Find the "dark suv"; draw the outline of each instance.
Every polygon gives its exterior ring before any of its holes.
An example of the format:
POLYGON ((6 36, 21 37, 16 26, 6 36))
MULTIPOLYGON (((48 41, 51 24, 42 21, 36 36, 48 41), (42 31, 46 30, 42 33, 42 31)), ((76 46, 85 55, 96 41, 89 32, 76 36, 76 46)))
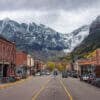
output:
POLYGON ((62 78, 67 78, 68 76, 68 75, 67 71, 63 71, 62 74, 62 78))

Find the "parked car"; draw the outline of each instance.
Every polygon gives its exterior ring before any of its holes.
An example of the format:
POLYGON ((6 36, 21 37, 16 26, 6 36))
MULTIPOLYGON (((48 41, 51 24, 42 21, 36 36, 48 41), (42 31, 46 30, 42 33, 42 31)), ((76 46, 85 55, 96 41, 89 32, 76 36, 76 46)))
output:
POLYGON ((100 82, 100 65, 95 65, 93 69, 93 72, 92 72, 94 76, 95 77, 91 77, 94 79, 90 79, 92 80, 91 83, 92 84, 98 86, 99 86, 100 82))
POLYGON ((78 73, 77 75, 76 71, 70 71, 72 72, 68 72, 68 76, 76 78, 78 77, 78 73))
POLYGON ((100 78, 98 78, 94 79, 91 83, 91 84, 96 86, 99 87, 100 87, 100 78))
POLYGON ((83 75, 79 75, 80 81, 83 81, 83 75))
POLYGON ((67 78, 68 76, 68 75, 67 71, 63 71, 62 74, 62 78, 67 78))
POLYGON ((82 75, 80 76, 80 80, 84 81, 88 81, 89 77, 87 74, 82 75))
POLYGON ((96 83, 96 86, 99 87, 100 87, 100 81, 99 79, 96 83))
POLYGON ((88 83, 91 83, 94 79, 95 81, 95 75, 91 74, 89 74, 88 83))
POLYGON ((68 72, 68 76, 72 77, 71 76, 71 72, 68 72))
POLYGON ((16 76, 15 78, 16 80, 20 80, 22 78, 20 76, 16 76))
POLYGON ((41 75, 45 75, 45 72, 43 71, 40 72, 41 75))
POLYGON ((50 72, 46 72, 46 75, 50 75, 50 72))
POLYGON ((9 76, 9 82, 15 82, 16 80, 17 79, 13 76, 9 76))
POLYGON ((78 77, 77 73, 73 73, 73 77, 76 78, 78 77))
POLYGON ((16 76, 18 79, 22 79, 27 78, 27 68, 24 66, 20 66, 16 68, 16 76))
POLYGON ((34 75, 39 76, 41 76, 41 74, 42 73, 38 72, 34 75))
POLYGON ((1 83, 8 83, 9 81, 9 77, 2 77, 1 79, 1 83))

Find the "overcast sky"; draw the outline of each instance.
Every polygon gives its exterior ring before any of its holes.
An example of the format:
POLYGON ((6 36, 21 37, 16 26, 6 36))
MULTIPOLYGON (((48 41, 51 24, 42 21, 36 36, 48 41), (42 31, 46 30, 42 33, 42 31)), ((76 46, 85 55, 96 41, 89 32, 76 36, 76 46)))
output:
POLYGON ((81 26, 86 24, 90 24, 99 14, 100 16, 100 0, 0 0, 0 19, 3 19, 9 17, 11 19, 16 20, 20 22, 28 22, 26 23, 32 22, 32 21, 37 23, 41 23, 53 28, 59 32, 62 32, 67 33, 71 32, 75 29, 81 26))

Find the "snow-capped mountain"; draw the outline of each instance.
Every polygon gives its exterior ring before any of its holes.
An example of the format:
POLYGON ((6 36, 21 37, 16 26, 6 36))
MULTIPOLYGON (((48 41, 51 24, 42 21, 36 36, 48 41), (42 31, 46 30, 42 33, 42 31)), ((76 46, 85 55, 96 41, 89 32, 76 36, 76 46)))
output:
POLYGON ((47 48, 46 49, 54 50, 58 49, 56 50, 62 50, 67 48, 67 45, 64 45, 63 36, 62 38, 61 33, 59 33, 52 29, 47 27, 46 26, 41 24, 42 25, 36 25, 35 23, 25 24, 27 23, 22 23, 20 24, 14 21, 6 19, 7 20, 0 21, 0 33, 7 38, 13 41, 17 41, 16 42, 17 45, 21 45, 23 42, 23 44, 27 44, 31 46, 35 49, 39 49, 39 50, 43 49, 47 48))
POLYGON ((83 55, 87 55, 85 54, 90 53, 99 48, 100 48, 100 16, 98 16, 90 25, 89 31, 89 35, 82 41, 82 43, 73 50, 73 53, 77 55, 79 59, 80 58, 84 58, 85 56, 83 55))
MULTIPOLYGON (((67 34, 64 34, 57 32, 54 30, 41 24, 40 25, 36 25, 38 24, 31 22, 33 23, 26 24, 28 23, 19 23, 15 21, 11 20, 7 18, 8 19, 2 20, 0 20, 0 32, 3 36, 12 41, 16 42, 16 44, 17 48, 28 52, 32 52, 34 51, 43 53, 45 56, 49 53, 47 52, 55 51, 53 52, 57 51, 61 52, 62 51, 66 51, 68 52, 73 50, 76 46, 80 44, 89 33, 88 30, 89 32, 89 26, 84 26, 76 30, 71 33, 67 34)), ((52 57, 52 54, 51 55, 52 57)))
POLYGON ((67 42, 68 48, 69 49, 65 49, 65 52, 70 52, 84 40, 89 34, 89 25, 84 25, 86 26, 83 26, 77 29, 71 33, 67 34, 65 34, 65 41, 67 42))

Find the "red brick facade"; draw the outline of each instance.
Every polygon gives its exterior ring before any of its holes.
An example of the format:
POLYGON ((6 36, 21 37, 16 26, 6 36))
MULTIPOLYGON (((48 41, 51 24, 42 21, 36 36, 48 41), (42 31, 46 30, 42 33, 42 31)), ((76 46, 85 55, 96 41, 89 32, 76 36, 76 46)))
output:
POLYGON ((25 73, 25 70, 26 69, 27 69, 27 70, 26 74, 29 75, 31 75, 32 74, 33 66, 31 66, 31 63, 33 63, 31 57, 32 56, 24 52, 17 52, 16 55, 16 68, 18 69, 19 68, 23 68, 21 67, 25 68, 25 69, 23 69, 25 73))
POLYGON ((3 61, 6 62, 15 64, 15 59, 16 49, 14 44, 3 40, 1 38, 0 41, 0 61, 3 62, 3 61))
POLYGON ((43 66, 42 62, 37 60, 37 62, 36 60, 34 65, 39 72, 43 67, 43 66))
POLYGON ((100 65, 100 49, 98 49, 97 48, 96 53, 94 57, 87 60, 88 59, 84 60, 78 61, 79 65, 92 65, 90 64, 95 65, 100 65))
POLYGON ((100 49, 97 49, 96 52, 96 57, 97 65, 100 65, 100 49))
POLYGON ((23 52, 17 52, 16 55, 16 66, 26 65, 27 67, 27 54, 23 52))
POLYGON ((5 77, 10 76, 15 74, 14 69, 15 69, 15 65, 16 53, 16 49, 15 44, 7 40, 1 36, 0 37, 0 76, 4 76, 5 77))

